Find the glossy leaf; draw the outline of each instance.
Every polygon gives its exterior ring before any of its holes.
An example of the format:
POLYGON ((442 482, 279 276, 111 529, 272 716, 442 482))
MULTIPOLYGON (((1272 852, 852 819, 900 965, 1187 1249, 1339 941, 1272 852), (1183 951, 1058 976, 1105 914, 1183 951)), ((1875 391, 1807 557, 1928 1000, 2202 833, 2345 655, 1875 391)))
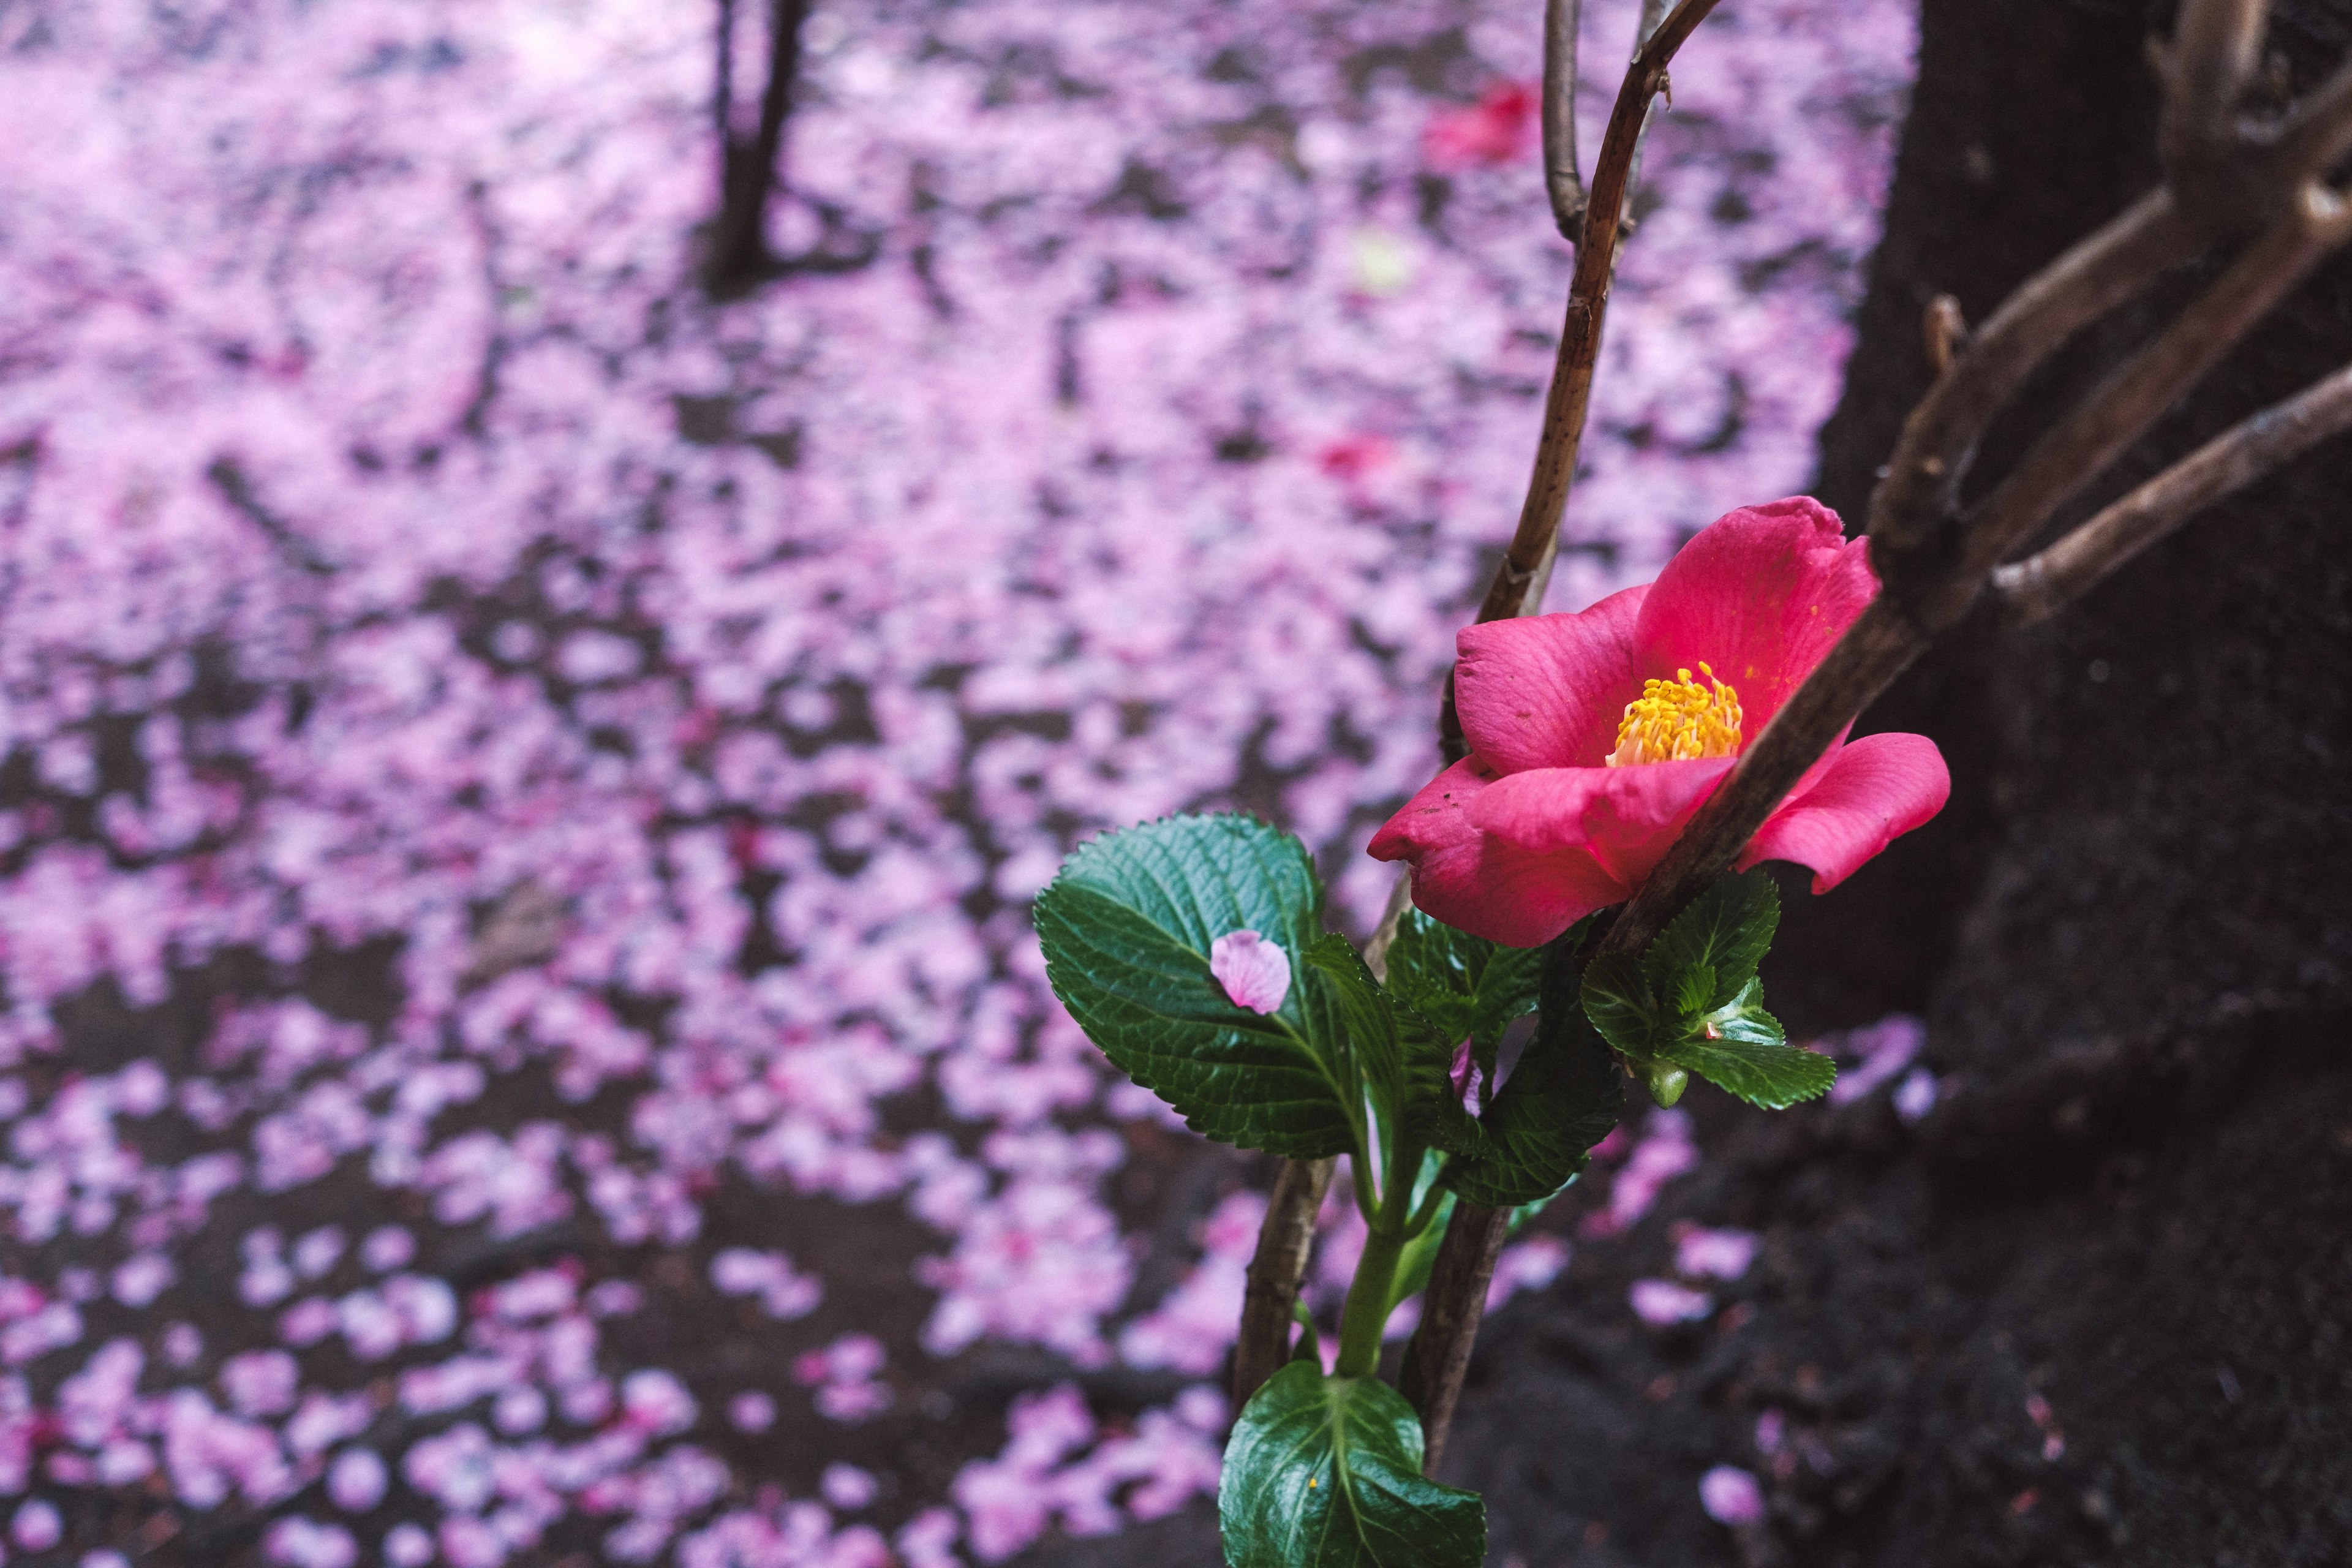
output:
POLYGON ((1743 875, 1720 877, 1667 925, 1643 955, 1643 967, 1653 997, 1676 999, 1682 974, 1703 966, 1712 971, 1712 991, 1693 1012, 1706 1012, 1729 1005, 1753 980, 1777 928, 1779 907, 1777 889, 1767 873, 1758 868, 1743 875))
POLYGON ((1297 1158, 1325 1157, 1350 1149, 1361 1091, 1326 983, 1302 960, 1320 931, 1320 889, 1299 841, 1244 816, 1171 817, 1092 840, 1072 854, 1036 903, 1036 921, 1052 987, 1081 1026, 1118 1069, 1167 1101, 1196 1130, 1211 1139, 1297 1158), (1293 960, 1295 982, 1277 1012, 1265 1016, 1234 1005, 1209 969, 1211 943, 1234 930, 1251 930, 1284 947, 1293 960))
POLYGON ((1491 1075, 1496 1047, 1509 1024, 1535 1008, 1540 987, 1544 950, 1507 948, 1443 923, 1415 909, 1404 912, 1387 956, 1388 984, 1391 991, 1430 1020, 1453 1043, 1468 1037, 1480 1068, 1491 1075))
POLYGON ((1316 1364, 1293 1361, 1275 1374, 1246 1405, 1226 1447, 1219 1492, 1219 1512, 1225 1560, 1231 1568, 1478 1568, 1486 1553, 1484 1502, 1475 1495, 1422 1477, 1423 1439, 1419 1418, 1402 1395, 1375 1378, 1328 1378, 1316 1364))
POLYGON ((1566 938, 1548 948, 1540 1019, 1535 1037, 1480 1120, 1490 1145, 1483 1157, 1450 1162, 1443 1180, 1463 1200, 1489 1207, 1507 1207, 1547 1200, 1581 1172, 1591 1148, 1612 1131, 1622 1110, 1624 1079, 1608 1045, 1590 1025, 1578 1001, 1579 986, 1574 946, 1566 938))
POLYGON ((1454 1038, 1380 984, 1353 947, 1338 935, 1326 935, 1308 946, 1306 961, 1324 979, 1335 1015, 1332 1026, 1344 1032, 1381 1116, 1398 1119, 1413 1142, 1451 1152, 1475 1154, 1484 1149, 1485 1134, 1463 1108, 1451 1077, 1454 1038))
POLYGON ((1661 1042, 1659 1024, 1641 962, 1626 954, 1597 954, 1585 967, 1580 987, 1580 1011, 1610 1046, 1637 1060, 1648 1058, 1661 1042))

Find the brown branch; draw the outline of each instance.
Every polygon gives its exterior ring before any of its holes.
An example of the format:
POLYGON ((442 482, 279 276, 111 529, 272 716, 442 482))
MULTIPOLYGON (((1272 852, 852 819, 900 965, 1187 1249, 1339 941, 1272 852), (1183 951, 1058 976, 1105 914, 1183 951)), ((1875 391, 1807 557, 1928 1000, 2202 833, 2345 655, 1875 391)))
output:
POLYGON ((1580 0, 1546 0, 1541 120, 1543 158, 1547 191, 1555 223, 1562 237, 1574 243, 1580 234, 1587 203, 1578 163, 1574 114, 1577 88, 1577 63, 1580 0))
POLYGON ((1457 1202, 1438 1251, 1423 1298, 1423 1318, 1409 1342, 1399 1378, 1399 1389, 1420 1414, 1424 1436, 1423 1474, 1434 1478, 1444 1456, 1452 1419, 1470 1359, 1499 1251, 1507 1231, 1510 1210, 1487 1208, 1457 1202))
POLYGON ((1958 486, 1987 428, 2047 358, 2080 330, 2139 292, 2164 272, 2191 258, 2200 247, 2194 228, 2180 218, 2168 195, 2159 189, 2140 200, 2020 287, 1980 327, 1906 419, 1883 480, 1870 500, 1869 529, 1876 548, 1902 551, 1931 549, 1952 521, 1958 486))
POLYGON ((1516 616, 1560 520, 1583 429, 1634 154, 1651 100, 1662 88, 1671 58, 1718 0, 1681 0, 1631 61, 1611 115, 1595 169, 1533 474, 1517 531, 1477 616, 1481 623, 1516 616))
POLYGON ((2266 20, 2267 0, 2182 0, 2171 41, 2158 54, 2165 97, 2158 141, 2168 184, 2177 188, 2216 172, 2214 165, 2235 151, 2234 117, 2256 67, 2266 20))
POLYGON ((1968 331, 1962 310, 1956 299, 1948 294, 1939 293, 1932 298, 1924 313, 1922 324, 1923 341, 1931 368, 1938 377, 1948 371, 1956 353, 1968 341, 1968 331))
MULTIPOLYGON (((1663 0, 1645 0, 1640 18, 1641 41, 1619 89, 1602 142, 1576 247, 1576 263, 1529 487, 1515 534, 1475 618, 1480 623, 1516 616, 1540 604, 1557 552, 1559 529, 1574 474, 1601 342, 1601 328, 1625 219, 1626 197, 1638 167, 1652 100, 1666 84, 1667 67, 1676 51, 1719 0, 1685 0, 1660 20, 1663 0)), ((1449 765, 1465 754, 1450 671, 1440 702, 1440 751, 1449 765)), ((1548 75, 1546 113, 1549 117, 1556 96, 1548 75)), ((1547 118, 1548 180, 1553 143, 1547 118)), ((1548 72, 1554 57, 1548 34, 1548 72)))
POLYGON ((2074 600, 2208 505, 2270 474, 2320 442, 2352 428, 2352 366, 2347 366, 2293 398, 2244 421, 2135 489, 2058 542, 2022 562, 2001 566, 1993 573, 1990 585, 2009 625, 2034 625, 2074 600))
POLYGON ((2139 437, 2302 279, 2316 261, 2352 235, 2352 206, 2326 188, 2311 185, 2293 210, 2252 245, 2151 342, 2116 368, 2085 402, 2038 441, 2009 475, 1964 518, 1965 543, 1951 584, 1972 596, 1985 574, 2139 437))
POLYGON ((1335 1170, 1335 1159, 1283 1161, 1253 1258, 1246 1270, 1246 1288, 1233 1372, 1234 1409, 1236 1413, 1288 1357, 1298 1287, 1311 1250, 1316 1219, 1335 1170))
POLYGON ((2352 149, 2352 62, 2347 62, 2291 110, 2276 131, 2275 142, 2280 167, 2287 176, 2307 179, 2325 179, 2352 149))

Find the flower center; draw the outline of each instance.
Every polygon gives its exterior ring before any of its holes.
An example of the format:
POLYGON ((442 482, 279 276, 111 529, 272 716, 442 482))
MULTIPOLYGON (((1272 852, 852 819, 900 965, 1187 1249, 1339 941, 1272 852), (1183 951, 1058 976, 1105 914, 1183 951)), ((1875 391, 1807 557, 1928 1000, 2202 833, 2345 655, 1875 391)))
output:
POLYGON ((1610 767, 1669 761, 1719 757, 1734 754, 1740 745, 1742 712, 1735 689, 1715 678, 1711 668, 1703 660, 1697 667, 1707 681, 1706 688, 1693 680, 1689 668, 1678 669, 1676 680, 1647 679, 1641 697, 1625 707, 1618 733, 1616 749, 1604 759, 1610 767))

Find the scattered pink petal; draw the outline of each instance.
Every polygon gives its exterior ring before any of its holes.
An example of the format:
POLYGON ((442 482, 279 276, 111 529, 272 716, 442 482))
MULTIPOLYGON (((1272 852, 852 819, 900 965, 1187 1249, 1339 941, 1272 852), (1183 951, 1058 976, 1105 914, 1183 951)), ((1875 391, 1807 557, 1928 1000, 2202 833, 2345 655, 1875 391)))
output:
POLYGON ((1283 947, 1244 928, 1222 935, 1212 943, 1210 960, 1212 972, 1234 1004, 1265 1016, 1278 1011, 1287 994, 1292 978, 1290 961, 1283 947))

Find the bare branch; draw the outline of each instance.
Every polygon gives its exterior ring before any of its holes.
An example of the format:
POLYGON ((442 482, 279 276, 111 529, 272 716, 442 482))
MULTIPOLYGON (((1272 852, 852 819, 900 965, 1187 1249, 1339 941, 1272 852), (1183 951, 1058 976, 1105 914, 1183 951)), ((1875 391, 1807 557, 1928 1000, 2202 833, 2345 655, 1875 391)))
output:
POLYGON ((1958 357, 1906 419, 1887 471, 1871 499, 1869 528, 1876 548, 1897 551, 1928 548, 1952 519, 1958 489, 1987 427, 2032 375, 2073 334, 2143 289, 2164 271, 2190 258, 2200 247, 2193 227, 2180 219, 2168 195, 2160 190, 2145 197, 2020 287, 1973 335, 1958 357))
POLYGON ((1939 377, 1950 368, 1955 353, 1967 342, 1968 331, 1961 309, 1954 296, 1939 293, 1931 300, 1924 314, 1922 327, 1924 342, 1931 367, 1939 377))
POLYGON ((1546 0, 1541 126, 1546 186, 1555 221, 1561 237, 1574 243, 1580 232, 1587 201, 1578 163, 1574 115, 1577 87, 1577 60, 1580 0, 1546 0))
POLYGON ((2318 259, 2352 235, 2352 207, 2323 187, 2307 186, 2295 209, 2251 246, 2154 341, 2116 368, 2095 394, 2032 447, 2011 473, 1968 513, 1959 574, 1972 595, 1979 578, 2048 521, 2063 504, 2123 453, 2294 287, 2318 259))
POLYGON ((1233 1373, 1234 1407, 1236 1413, 1288 1357, 1298 1287, 1311 1249, 1317 1218, 1337 1162, 1328 1158, 1316 1161, 1284 1160, 1276 1182, 1254 1256, 1246 1270, 1246 1287, 1233 1373))
POLYGON ((2164 100, 2158 146, 2170 183, 2179 184, 2183 173, 2231 148, 2234 115, 2255 69, 2266 20, 2267 0, 2182 0, 2171 43, 2161 52, 2164 100))
POLYGON ((1990 582, 2005 619, 2017 626, 2036 624, 2090 590, 2126 563, 2213 502, 2275 471, 2313 446, 2352 428, 2352 366, 2347 366, 2294 397, 2231 428, 2111 505, 2053 545, 2023 561, 1997 568, 1990 582))
POLYGON ((2352 149, 2352 62, 2347 62, 2292 110, 2277 130, 2275 143, 2280 166, 2287 175, 2306 179, 2326 179, 2352 149))
POLYGON ((1533 477, 1515 537, 1478 616, 1481 622, 1516 616, 1540 561, 1559 525, 1585 420, 1633 155, 1650 100, 1657 91, 1674 54, 1718 0, 1683 0, 1629 64, 1597 161, 1533 477))
POLYGON ((1457 1202, 1432 1268, 1420 1322, 1409 1342, 1399 1377, 1399 1389, 1420 1414, 1424 1437, 1423 1475, 1434 1477, 1444 1456, 1454 1408, 1465 1378, 1498 1255, 1508 1228, 1509 1210, 1486 1208, 1457 1202))

